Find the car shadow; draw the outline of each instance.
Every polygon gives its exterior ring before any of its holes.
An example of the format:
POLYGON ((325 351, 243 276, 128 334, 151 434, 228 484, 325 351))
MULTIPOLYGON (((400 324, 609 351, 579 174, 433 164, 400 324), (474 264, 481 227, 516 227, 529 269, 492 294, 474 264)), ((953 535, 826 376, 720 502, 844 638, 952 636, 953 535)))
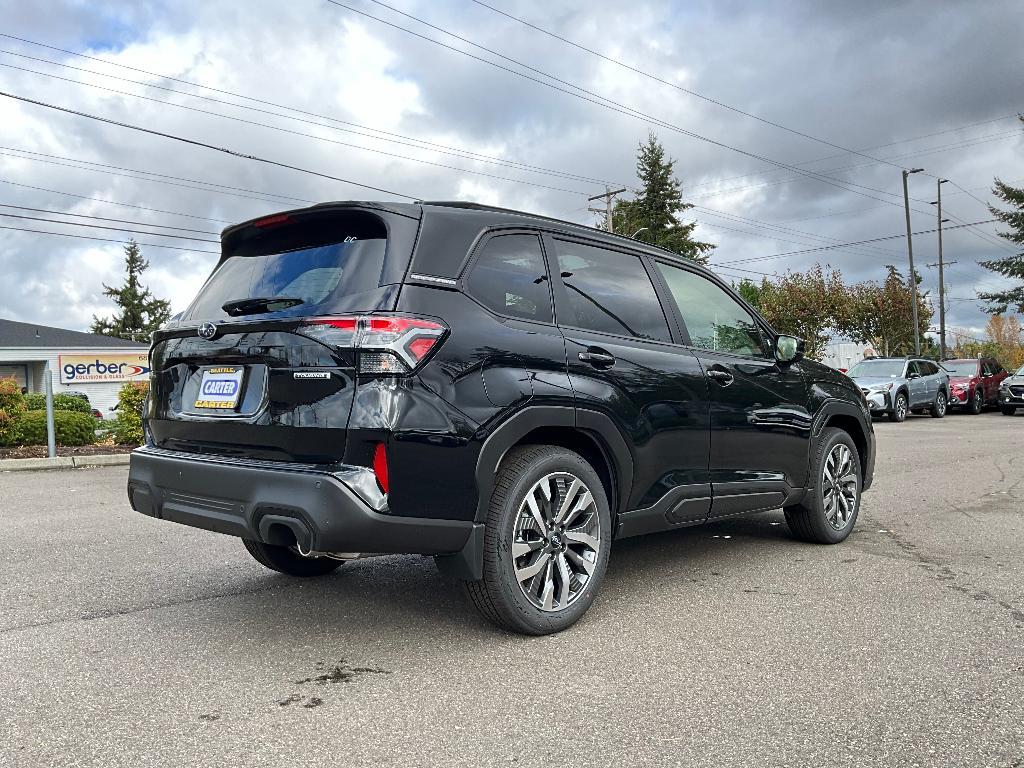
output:
MULTIPOLYGON (((296 622, 338 638, 355 635, 388 643, 395 638, 425 638, 456 634, 465 642, 496 636, 516 638, 492 626, 477 616, 456 579, 440 575, 430 558, 418 556, 385 556, 350 562, 328 577, 300 581, 276 574, 266 574, 267 589, 233 599, 218 608, 218 615, 238 632, 277 636, 282 643, 290 642, 296 622)), ((616 541, 612 548, 609 566, 599 603, 602 620, 613 621, 617 605, 651 593, 652 585, 669 578, 679 582, 696 582, 751 562, 751 558, 775 559, 784 551, 811 547, 791 537, 780 510, 723 520, 669 532, 616 541)))

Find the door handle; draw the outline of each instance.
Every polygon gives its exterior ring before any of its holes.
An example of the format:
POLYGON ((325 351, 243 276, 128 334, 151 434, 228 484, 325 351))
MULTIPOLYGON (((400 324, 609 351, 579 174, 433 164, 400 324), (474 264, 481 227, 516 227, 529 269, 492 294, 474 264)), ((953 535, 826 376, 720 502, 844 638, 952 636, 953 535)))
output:
POLYGON ((734 377, 732 373, 723 367, 717 365, 706 370, 707 377, 713 380, 722 386, 727 386, 734 382, 734 377))
POLYGON ((615 357, 606 351, 597 349, 592 349, 578 353, 578 359, 591 365, 597 368, 613 366, 616 361, 615 357))

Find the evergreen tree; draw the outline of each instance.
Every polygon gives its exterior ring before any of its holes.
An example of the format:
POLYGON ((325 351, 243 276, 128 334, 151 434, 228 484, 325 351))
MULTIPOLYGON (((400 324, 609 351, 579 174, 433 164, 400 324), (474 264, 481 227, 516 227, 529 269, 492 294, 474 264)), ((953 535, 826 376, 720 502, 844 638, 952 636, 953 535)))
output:
POLYGON ((680 182, 674 175, 674 160, 666 157, 664 149, 652 132, 647 142, 639 145, 637 164, 637 175, 642 184, 634 200, 617 200, 611 214, 615 232, 629 236, 636 232, 636 239, 664 248, 701 263, 705 263, 714 244, 697 241, 692 237, 697 222, 681 223, 676 216, 694 206, 683 201, 680 182))
MULTIPOLYGON (((1010 186, 997 178, 994 183, 993 194, 1011 207, 1007 210, 989 206, 990 211, 995 218, 1009 227, 1008 231, 998 232, 999 236, 1007 240, 1021 249, 1018 253, 994 260, 980 261, 981 265, 1007 278, 1024 279, 1024 188, 1010 186)), ((979 298, 990 303, 986 311, 996 314, 1002 314, 1012 305, 1017 312, 1024 312, 1024 285, 1018 285, 1003 291, 979 293, 979 298)), ((1024 115, 1020 118, 1024 123, 1024 115)))
POLYGON ((91 332, 139 342, 148 342, 153 332, 166 322, 171 314, 169 302, 155 297, 148 288, 141 285, 140 276, 150 265, 142 255, 138 245, 133 239, 124 247, 126 276, 123 285, 117 288, 103 284, 105 296, 111 298, 120 310, 111 318, 93 318, 91 332))

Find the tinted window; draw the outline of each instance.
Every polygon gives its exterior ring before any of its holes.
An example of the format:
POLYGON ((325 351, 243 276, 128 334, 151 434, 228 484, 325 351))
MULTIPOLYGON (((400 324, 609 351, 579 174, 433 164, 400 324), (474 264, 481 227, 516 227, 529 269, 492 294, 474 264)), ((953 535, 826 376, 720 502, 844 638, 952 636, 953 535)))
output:
POLYGON ((536 235, 511 234, 493 237, 486 242, 480 255, 474 264, 466 282, 467 291, 476 299, 496 313, 529 320, 552 322, 549 285, 539 239, 536 235))
POLYGON ((942 367, 951 375, 956 376, 974 376, 978 375, 979 369, 979 365, 977 361, 947 361, 942 363, 942 367))
POLYGON ((864 377, 895 378, 904 376, 905 362, 898 360, 883 360, 866 360, 854 365, 847 374, 852 378, 864 377))
POLYGON ((620 335, 667 341, 671 339, 666 319, 651 281, 639 257, 579 243, 558 240, 556 244, 558 267, 566 291, 568 306, 563 314, 560 308, 560 323, 580 328, 620 335))
POLYGON ((766 352, 762 334, 750 313, 721 287, 704 277, 690 271, 658 262, 657 266, 663 276, 678 307, 693 346, 701 348, 750 356, 765 356, 766 352))
POLYGON ((935 364, 925 361, 919 362, 919 367, 922 375, 928 376, 933 375, 938 373, 938 368, 935 364))

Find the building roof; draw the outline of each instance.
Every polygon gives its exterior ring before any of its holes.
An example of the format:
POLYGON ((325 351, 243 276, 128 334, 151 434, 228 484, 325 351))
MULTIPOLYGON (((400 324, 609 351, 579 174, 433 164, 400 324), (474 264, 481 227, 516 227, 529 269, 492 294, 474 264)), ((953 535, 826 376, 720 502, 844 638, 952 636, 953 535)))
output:
POLYGON ((100 347, 123 348, 147 348, 146 344, 103 335, 87 333, 29 323, 24 323, 0 318, 0 348, 52 348, 95 348, 100 347))

